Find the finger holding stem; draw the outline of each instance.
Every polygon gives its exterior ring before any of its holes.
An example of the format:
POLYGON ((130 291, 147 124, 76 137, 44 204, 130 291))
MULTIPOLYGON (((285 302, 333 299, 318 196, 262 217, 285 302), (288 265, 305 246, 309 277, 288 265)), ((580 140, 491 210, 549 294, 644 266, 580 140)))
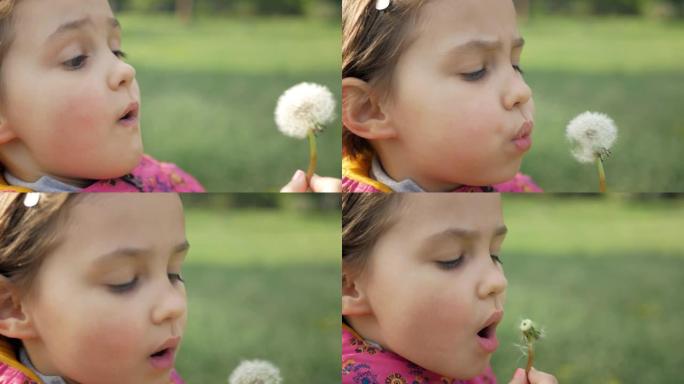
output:
POLYGON ((528 343, 527 346, 527 357, 528 355, 527 363, 525 371, 526 372, 526 376, 530 374, 529 373, 533 365, 534 357, 534 347, 532 343, 528 343))

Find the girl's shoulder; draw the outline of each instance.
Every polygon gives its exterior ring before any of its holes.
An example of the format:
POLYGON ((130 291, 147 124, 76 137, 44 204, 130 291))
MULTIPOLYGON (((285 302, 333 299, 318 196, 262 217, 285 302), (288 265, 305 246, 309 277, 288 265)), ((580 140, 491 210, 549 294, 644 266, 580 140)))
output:
POLYGON ((392 192, 390 188, 384 184, 370 177, 370 172, 372 157, 370 154, 360 154, 356 156, 344 156, 342 160, 342 192, 392 192))
POLYGON ((11 344, 6 340, 0 338, 0 383, 7 384, 43 384, 38 377, 26 367, 19 362, 16 356, 16 352, 11 344))
POLYGON ((496 192, 524 192, 540 193, 544 191, 533 181, 533 179, 529 176, 519 172, 515 176, 514 178, 506 182, 492 186, 496 192))
POLYGON ((142 159, 136 168, 129 174, 116 179, 105 180, 101 180, 83 189, 83 192, 205 192, 204 188, 195 178, 172 163, 161 162, 147 155, 143 155, 142 159))
POLYGON ((378 345, 364 339, 351 328, 343 323, 342 328, 342 384, 371 383, 383 384, 388 383, 415 383, 426 384, 430 383, 449 384, 478 384, 497 383, 490 366, 482 375, 470 380, 465 381, 452 379, 427 370, 415 364, 392 352, 385 350, 378 345))
POLYGON ((170 384, 185 384, 183 380, 176 370, 174 370, 176 369, 172 370, 170 378, 170 384))

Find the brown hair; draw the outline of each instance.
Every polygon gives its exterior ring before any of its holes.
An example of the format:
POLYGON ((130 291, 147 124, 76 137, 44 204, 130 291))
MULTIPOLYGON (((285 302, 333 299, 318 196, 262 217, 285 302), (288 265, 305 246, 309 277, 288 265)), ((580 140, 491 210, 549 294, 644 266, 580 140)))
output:
POLYGON ((385 231, 393 225, 395 216, 391 213, 398 207, 402 194, 360 193, 342 193, 342 258, 343 266, 356 273, 360 272, 364 267, 370 253, 376 242, 385 231))
MULTIPOLYGON (((393 69, 401 53, 405 49, 409 42, 407 38, 409 27, 415 24, 418 15, 418 11, 428 0, 392 0, 389 6, 384 10, 375 9, 376 0, 342 0, 342 29, 343 33, 342 52, 342 78, 352 77, 360 79, 380 88, 386 94, 390 86, 393 69)), ((370 144, 364 139, 354 134, 343 126, 343 151, 348 155, 353 156, 372 150, 370 144)))
POLYGON ((11 26, 12 22, 13 11, 15 6, 19 0, 0 0, 0 67, 8 49, 12 42, 13 38, 11 26))
POLYGON ((55 193, 41 193, 37 205, 28 208, 25 204, 26 193, 1 193, 0 198, 0 274, 14 283, 22 294, 27 293, 39 268, 46 256, 58 245, 60 240, 58 228, 65 222, 69 209, 77 199, 81 199, 81 194, 55 193))

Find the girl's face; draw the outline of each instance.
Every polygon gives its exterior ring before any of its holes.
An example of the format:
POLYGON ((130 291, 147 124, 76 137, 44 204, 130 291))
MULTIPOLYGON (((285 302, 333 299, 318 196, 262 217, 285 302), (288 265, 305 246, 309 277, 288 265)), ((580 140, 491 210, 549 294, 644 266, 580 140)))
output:
POLYGON ((131 171, 138 163, 142 154, 142 141, 138 122, 140 94, 133 67, 123 61, 121 54, 121 29, 113 15, 107 0, 22 0, 16 7, 13 26, 14 40, 2 64, 1 71, 0 124, 3 131, 12 133, 2 137, 2 154, 15 176, 31 181, 47 173, 65 180, 76 179, 103 179, 119 177, 131 171))
POLYGON ((488 364, 491 354, 497 346, 495 326, 501 320, 507 282, 497 256, 500 252, 506 229, 503 223, 499 196, 495 194, 410 194, 404 197, 396 214, 397 222, 381 236, 372 251, 365 269, 357 283, 360 290, 365 293, 371 311, 364 318, 355 316, 350 319, 352 326, 362 325, 358 331, 364 336, 420 366, 432 371, 452 378, 467 379, 482 373, 488 364), (477 334, 489 325, 486 334, 477 334))
MULTIPOLYGON (((412 33, 414 39, 398 61, 388 113, 389 118, 397 133, 396 152, 401 163, 394 167, 402 173, 399 178, 410 177, 425 189, 434 191, 447 190, 458 185, 491 185, 511 179, 519 169, 523 155, 531 146, 530 131, 534 110, 531 91, 525 82, 519 69, 523 41, 517 29, 515 10, 511 0, 431 0, 421 9, 418 22, 412 33)), ((391 160, 388 171, 392 174, 391 160)))
POLYGON ((87 197, 72 208, 61 241, 56 249, 47 256, 24 303, 27 315, 35 330, 35 337, 22 340, 35 367, 44 374, 64 376, 70 382, 112 384, 129 383, 133 384, 168 383, 176 352, 185 327, 187 314, 185 286, 180 277, 181 268, 187 249, 182 208, 179 196, 172 194, 105 194, 87 197), (152 356, 162 350, 161 356, 152 356))

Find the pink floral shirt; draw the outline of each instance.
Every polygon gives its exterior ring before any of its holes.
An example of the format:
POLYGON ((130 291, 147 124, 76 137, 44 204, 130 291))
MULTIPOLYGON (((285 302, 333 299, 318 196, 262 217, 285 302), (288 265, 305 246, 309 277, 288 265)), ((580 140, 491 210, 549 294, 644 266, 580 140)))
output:
POLYGON ((448 378, 420 367, 394 353, 382 349, 366 341, 349 327, 343 324, 342 329, 342 384, 496 384, 496 379, 489 365, 482 375, 470 380, 459 380, 448 378))

